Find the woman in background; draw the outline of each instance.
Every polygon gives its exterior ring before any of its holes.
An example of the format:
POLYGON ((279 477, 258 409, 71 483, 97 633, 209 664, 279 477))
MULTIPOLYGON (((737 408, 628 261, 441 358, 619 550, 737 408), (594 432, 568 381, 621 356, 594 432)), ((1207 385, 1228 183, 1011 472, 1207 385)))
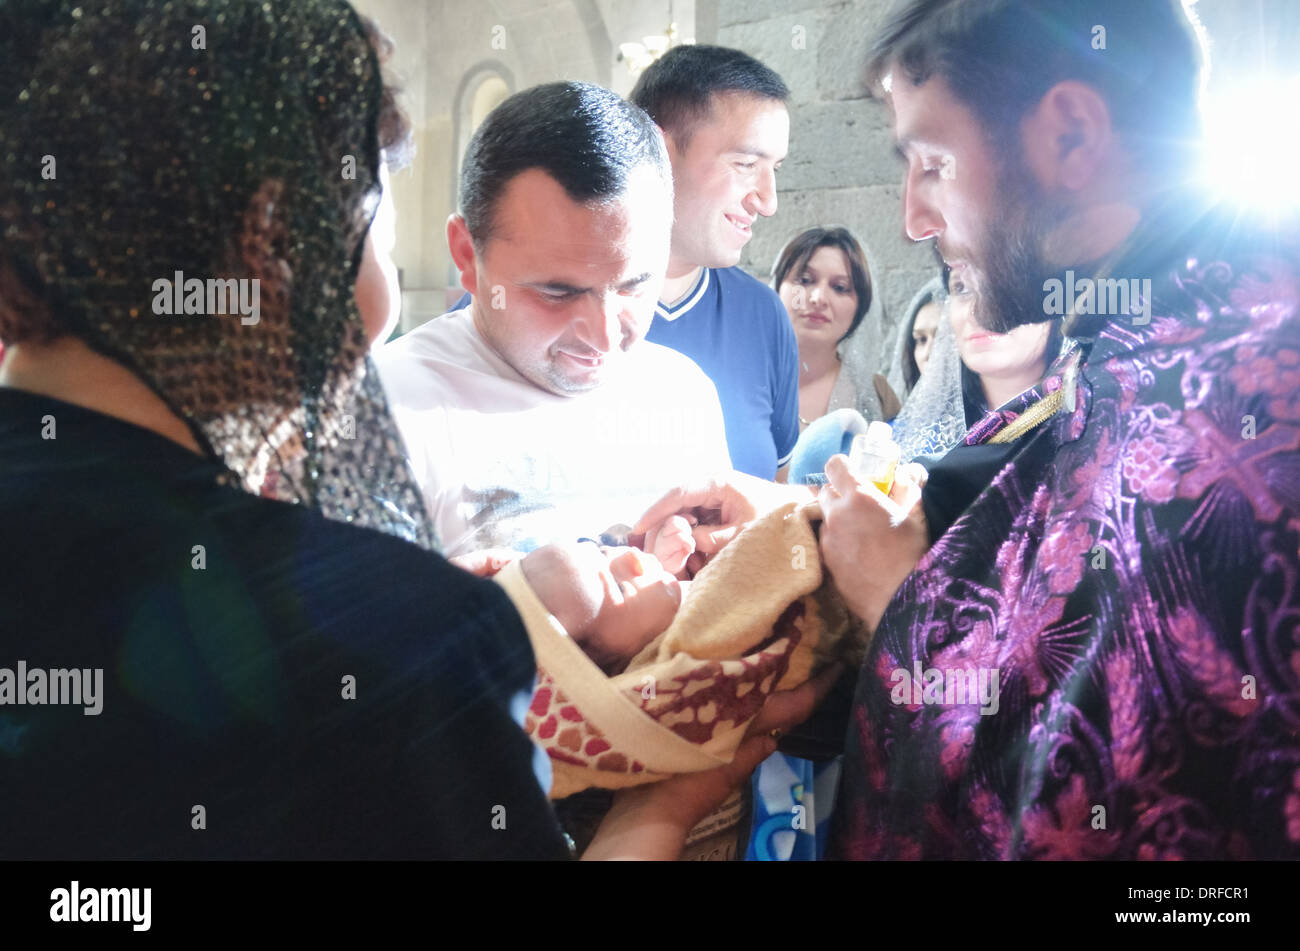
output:
POLYGON ((1041 323, 1020 325, 1007 334, 992 333, 979 325, 972 317, 973 294, 958 285, 949 299, 948 315, 961 364, 961 382, 966 426, 973 426, 993 410, 1000 408, 1042 380, 1047 369, 1059 354, 1063 343, 1060 320, 1046 320, 1041 323))
POLYGON ((952 301, 948 284, 949 269, 944 268, 940 276, 924 285, 909 305, 907 318, 901 328, 889 379, 901 397, 902 406, 892 421, 895 441, 900 445, 902 459, 926 463, 943 456, 965 436, 967 423, 962 391, 962 366, 949 313, 952 301), (939 320, 927 347, 917 348, 916 327, 928 304, 937 303, 940 309, 939 320), (920 348, 924 366, 917 366, 916 356, 920 348))
POLYGON ((799 419, 801 436, 793 452, 789 467, 778 475, 778 481, 804 482, 806 475, 820 472, 826 459, 840 451, 843 442, 857 432, 865 432, 867 421, 884 417, 875 388, 858 384, 844 366, 841 349, 861 324, 872 302, 872 282, 862 245, 845 227, 814 228, 797 235, 782 251, 773 270, 773 284, 788 311, 799 347, 799 419))
MULTIPOLYGON (((902 456, 930 466, 966 436, 969 429, 1040 382, 1064 344, 1059 319, 1023 325, 1006 334, 993 334, 977 324, 971 315, 975 295, 958 281, 950 281, 950 272, 945 268, 940 282, 924 287, 908 309, 919 315, 928 296, 942 300, 942 316, 924 365, 914 385, 908 386, 904 406, 894 421, 896 441, 903 447, 902 456)), ((896 369, 901 366, 904 382, 908 378, 909 341, 901 338, 896 369)))
POLYGON ((942 274, 928 281, 912 298, 900 327, 894 360, 888 370, 888 380, 877 377, 877 389, 881 394, 882 405, 893 403, 893 413, 887 411, 887 419, 892 420, 915 387, 926 367, 933 352, 948 295, 942 274))
MULTIPOLYGON (((815 228, 807 230, 793 239, 780 254, 773 272, 773 283, 787 310, 798 342, 800 363, 799 396, 800 431, 827 413, 843 407, 863 411, 862 398, 871 398, 866 409, 878 409, 873 394, 861 393, 849 374, 844 372, 840 346, 856 331, 871 306, 872 288, 870 273, 861 244, 846 228, 815 228)), ((869 418, 879 418, 878 412, 872 412, 869 418)))

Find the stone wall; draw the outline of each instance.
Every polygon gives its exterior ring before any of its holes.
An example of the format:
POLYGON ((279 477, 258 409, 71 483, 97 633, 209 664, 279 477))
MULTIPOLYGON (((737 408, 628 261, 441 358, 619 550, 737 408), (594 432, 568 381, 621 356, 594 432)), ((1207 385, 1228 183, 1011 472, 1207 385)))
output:
POLYGON ((888 3, 884 0, 716 0, 717 43, 745 50, 778 71, 792 90, 790 155, 777 177, 779 203, 776 215, 757 224, 741 265, 765 281, 779 251, 791 237, 811 226, 839 224, 849 227, 863 243, 874 278, 873 307, 854 339, 856 359, 874 369, 891 352, 892 334, 914 292, 938 272, 928 245, 916 245, 904 235, 901 202, 902 164, 894 155, 887 108, 868 97, 864 74, 867 47, 888 3))
MULTIPOLYGON (((759 223, 742 265, 763 280, 783 243, 806 226, 836 223, 847 225, 864 241, 873 271, 877 299, 859 336, 863 358, 871 362, 913 291, 934 272, 926 252, 907 243, 901 229, 900 167, 893 156, 885 109, 868 99, 861 76, 865 47, 886 0, 674 0, 673 12, 682 36, 741 48, 774 67, 793 89, 791 154, 778 179, 780 208, 774 218, 759 223)), ((440 313, 458 292, 444 236, 446 218, 454 210, 459 158, 468 135, 462 110, 477 81, 488 74, 502 77, 511 91, 562 78, 594 81, 626 94, 633 81, 617 58, 618 44, 667 27, 668 4, 636 0, 357 0, 358 8, 375 17, 397 42, 394 71, 406 86, 403 101, 415 124, 418 154, 414 167, 395 176, 393 185, 398 211, 396 260, 403 273, 403 330, 440 313)))
MULTIPOLYGON (((902 232, 901 165, 893 155, 886 108, 868 98, 863 75, 867 47, 889 0, 671 0, 681 37, 741 48, 777 69, 792 89, 790 157, 778 177, 779 208, 774 218, 759 222, 741 265, 764 280, 778 251, 790 237, 813 225, 846 224, 866 245, 876 288, 875 303, 856 342, 855 363, 878 364, 913 292, 936 272, 928 247, 911 244, 902 232)), ((375 16, 397 41, 396 71, 405 81, 404 102, 414 121, 419 154, 414 167, 393 180, 398 209, 397 262, 404 276, 404 329, 442 312, 449 297, 459 296, 445 241, 445 220, 453 209, 460 154, 468 137, 463 106, 484 76, 500 76, 510 91, 561 78, 595 81, 625 95, 634 80, 617 58, 618 44, 665 30, 669 15, 669 0, 356 0, 358 8, 375 16)), ((1218 82, 1264 63, 1294 71, 1294 47, 1300 40, 1300 4, 1292 0, 1200 0, 1197 7, 1210 32, 1218 82)))

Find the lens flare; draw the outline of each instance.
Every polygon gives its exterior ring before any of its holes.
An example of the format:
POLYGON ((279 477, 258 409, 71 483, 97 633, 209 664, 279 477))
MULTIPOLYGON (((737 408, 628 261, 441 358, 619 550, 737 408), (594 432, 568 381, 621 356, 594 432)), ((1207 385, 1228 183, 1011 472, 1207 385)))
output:
POLYGON ((1282 212, 1300 209, 1300 124, 1296 120, 1296 105, 1300 100, 1300 77, 1300 73, 1288 77, 1256 76, 1210 96, 1204 104, 1206 143, 1203 171, 1205 182, 1219 198, 1260 210, 1282 212))

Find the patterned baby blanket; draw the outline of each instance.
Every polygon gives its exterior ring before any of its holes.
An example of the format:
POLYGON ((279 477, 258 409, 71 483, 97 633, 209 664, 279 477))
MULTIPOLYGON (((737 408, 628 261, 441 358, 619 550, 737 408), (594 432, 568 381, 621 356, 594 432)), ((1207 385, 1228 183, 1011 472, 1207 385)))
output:
POLYGON ((496 577, 528 617, 530 631, 545 630, 548 636, 533 636, 540 675, 524 728, 549 754, 555 776, 550 797, 559 799, 591 787, 620 788, 659 780, 669 775, 713 768, 729 762, 770 692, 797 687, 834 659, 858 665, 866 646, 866 631, 850 616, 821 567, 816 534, 821 508, 815 502, 785 505, 750 524, 695 577, 671 626, 631 660, 622 674, 607 676, 589 659, 538 602, 516 562, 496 577))

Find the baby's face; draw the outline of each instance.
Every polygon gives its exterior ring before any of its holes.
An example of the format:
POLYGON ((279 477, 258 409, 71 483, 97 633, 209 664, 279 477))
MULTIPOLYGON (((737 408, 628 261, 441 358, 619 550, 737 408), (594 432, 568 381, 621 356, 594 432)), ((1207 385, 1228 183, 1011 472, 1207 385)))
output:
POLYGON ((604 602, 591 629, 603 641, 611 645, 637 645, 637 650, 668 628, 681 604, 682 591, 680 582, 664 568, 655 556, 633 548, 608 548, 603 550, 605 565, 593 562, 605 592, 604 602))
POLYGON ((682 600, 682 584, 652 556, 633 548, 601 548, 589 543, 547 545, 527 555, 522 564, 531 586, 584 650, 601 666, 630 658, 669 626, 682 600))

